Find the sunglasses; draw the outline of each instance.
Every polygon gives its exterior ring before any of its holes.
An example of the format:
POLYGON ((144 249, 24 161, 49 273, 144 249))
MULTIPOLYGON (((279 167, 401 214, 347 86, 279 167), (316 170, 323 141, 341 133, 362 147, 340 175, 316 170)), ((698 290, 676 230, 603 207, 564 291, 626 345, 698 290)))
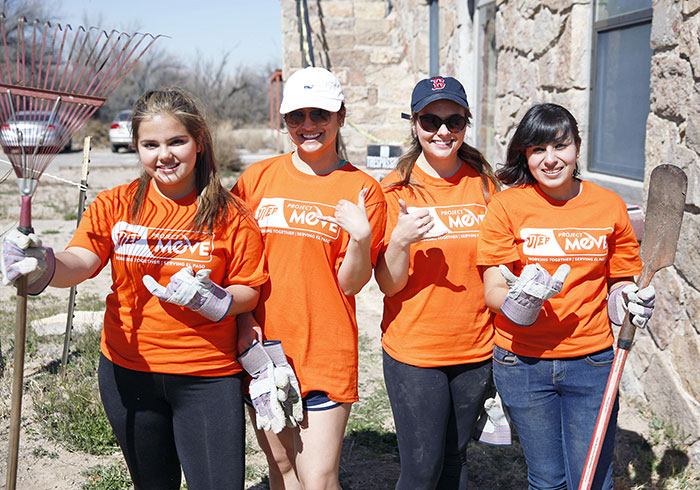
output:
MULTIPOLYGON (((312 109, 308 111, 308 115, 312 122, 316 124, 316 125, 325 126, 329 124, 331 119, 331 112, 323 109, 312 109)), ((295 128, 304 123, 307 113, 303 110, 295 110, 284 115, 284 120, 288 128, 295 128)))
POLYGON ((463 130, 467 123, 467 119, 464 115, 454 114, 445 119, 442 119, 436 115, 430 114, 419 115, 418 118, 419 123, 423 130, 430 132, 437 132, 442 125, 444 124, 450 132, 459 132, 463 130))

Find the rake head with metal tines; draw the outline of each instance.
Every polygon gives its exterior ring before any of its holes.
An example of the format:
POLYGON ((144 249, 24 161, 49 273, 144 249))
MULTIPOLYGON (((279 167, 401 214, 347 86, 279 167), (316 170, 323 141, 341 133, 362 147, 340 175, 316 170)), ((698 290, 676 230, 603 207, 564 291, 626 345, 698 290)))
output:
MULTIPOLYGON (((31 197, 42 174, 57 153, 67 146, 72 137, 96 111, 158 37, 150 34, 127 34, 113 30, 109 33, 96 27, 78 28, 36 20, 30 23, 21 17, 14 28, 10 28, 3 14, 0 18, 0 33, 2 40, 0 60, 0 142, 19 180, 21 197, 31 197)), ((24 203, 21 222, 31 218, 24 210, 24 203)), ((20 222, 21 227, 32 224, 20 222)))
MULTIPOLYGON (((4 13, 0 18, 0 33, 2 40, 0 51, 0 143, 9 158, 18 180, 21 202, 19 229, 26 234, 31 233, 31 198, 35 191, 40 177, 57 153, 66 146, 73 136, 96 111, 157 38, 149 34, 128 34, 115 31, 107 32, 95 27, 74 29, 69 25, 62 26, 36 20, 30 24, 21 17, 14 26, 7 22, 4 13)), ((17 279, 17 297, 14 366, 6 490, 14 490, 16 485, 26 329, 27 278, 17 279)))

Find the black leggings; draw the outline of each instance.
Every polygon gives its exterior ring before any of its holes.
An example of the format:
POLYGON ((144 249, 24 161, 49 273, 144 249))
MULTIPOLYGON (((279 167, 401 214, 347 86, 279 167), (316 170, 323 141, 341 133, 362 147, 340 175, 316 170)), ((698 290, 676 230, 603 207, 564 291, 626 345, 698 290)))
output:
POLYGON ((417 367, 397 361, 384 352, 383 357, 384 376, 395 423, 401 463, 400 476, 395 490, 462 490, 467 488, 466 449, 485 398, 492 386, 492 369, 491 360, 470 364, 428 368, 417 367))
POLYGON ((204 377, 141 372, 119 367, 101 355, 99 367, 99 385, 102 402, 126 461, 136 490, 176 490, 180 489, 181 465, 190 490, 244 489, 244 433, 245 429, 241 391, 241 375, 213 377, 204 377))

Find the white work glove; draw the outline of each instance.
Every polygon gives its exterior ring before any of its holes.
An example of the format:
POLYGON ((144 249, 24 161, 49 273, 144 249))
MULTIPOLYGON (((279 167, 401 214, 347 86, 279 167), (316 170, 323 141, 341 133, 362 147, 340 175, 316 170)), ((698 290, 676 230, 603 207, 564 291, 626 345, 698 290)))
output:
POLYGON ((303 411, 301 393, 297 378, 292 368, 289 364, 280 341, 268 340, 262 342, 265 350, 272 360, 274 364, 275 382, 278 389, 278 397, 283 407, 287 425, 290 427, 296 427, 303 419, 303 411))
POLYGON ((211 321, 217 322, 223 319, 229 311, 233 298, 229 292, 212 282, 209 278, 210 270, 206 269, 199 270, 195 275, 191 266, 187 266, 173 275, 167 287, 162 287, 151 275, 145 275, 142 280, 147 289, 155 296, 164 301, 183 306, 200 314, 211 321))
POLYGON ((493 397, 487 398, 484 403, 484 409, 476 423, 473 438, 478 442, 482 444, 498 446, 506 446, 511 445, 512 441, 510 425, 508 421, 499 395, 496 392, 493 397))
POLYGON ((283 407, 280 401, 277 386, 275 380, 275 369, 274 364, 261 343, 257 341, 238 357, 238 361, 245 370, 252 378, 249 388, 251 398, 256 415, 256 425, 258 429, 279 433, 286 427, 286 419, 283 407))
POLYGON ((0 257, 0 266, 3 276, 3 283, 7 285, 15 282, 20 276, 27 276, 28 294, 33 295, 38 295, 47 287, 54 275, 56 266, 54 253, 51 247, 43 247, 41 241, 37 235, 33 233, 26 235, 15 228, 4 237, 2 245, 2 253, 0 257))
POLYGON ((644 328, 652 315, 655 303, 655 290, 653 286, 648 286, 640 291, 636 284, 632 283, 625 286, 618 287, 609 293, 607 305, 609 319, 614 325, 621 326, 627 313, 632 316, 632 323, 639 328, 644 328))
POLYGON ((570 266, 562 263, 552 277, 540 264, 528 264, 523 269, 520 277, 515 276, 505 265, 500 265, 499 269, 510 289, 500 308, 502 313, 513 322, 521 326, 531 326, 538 317, 544 301, 554 296, 560 292, 564 282, 570 271, 570 266))

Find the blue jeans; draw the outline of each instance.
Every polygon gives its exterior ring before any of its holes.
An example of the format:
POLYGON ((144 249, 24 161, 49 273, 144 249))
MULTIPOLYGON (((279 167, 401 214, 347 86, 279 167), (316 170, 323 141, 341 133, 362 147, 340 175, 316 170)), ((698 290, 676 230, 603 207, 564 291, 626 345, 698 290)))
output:
POLYGON ((491 362, 487 360, 476 363, 428 368, 417 367, 397 361, 383 351, 384 377, 395 423, 401 466, 400 475, 395 490, 467 490, 467 446, 488 391, 492 389, 491 362))
MULTIPOLYGON (((556 359, 544 359, 520 356, 495 345, 493 360, 493 372, 495 384, 518 435, 527 461, 529 490, 576 490, 579 484, 614 355, 613 347, 581 357, 556 359)), ((618 408, 618 402, 616 398, 604 441, 592 488, 609 490, 613 488, 612 474, 614 441, 618 408)))

